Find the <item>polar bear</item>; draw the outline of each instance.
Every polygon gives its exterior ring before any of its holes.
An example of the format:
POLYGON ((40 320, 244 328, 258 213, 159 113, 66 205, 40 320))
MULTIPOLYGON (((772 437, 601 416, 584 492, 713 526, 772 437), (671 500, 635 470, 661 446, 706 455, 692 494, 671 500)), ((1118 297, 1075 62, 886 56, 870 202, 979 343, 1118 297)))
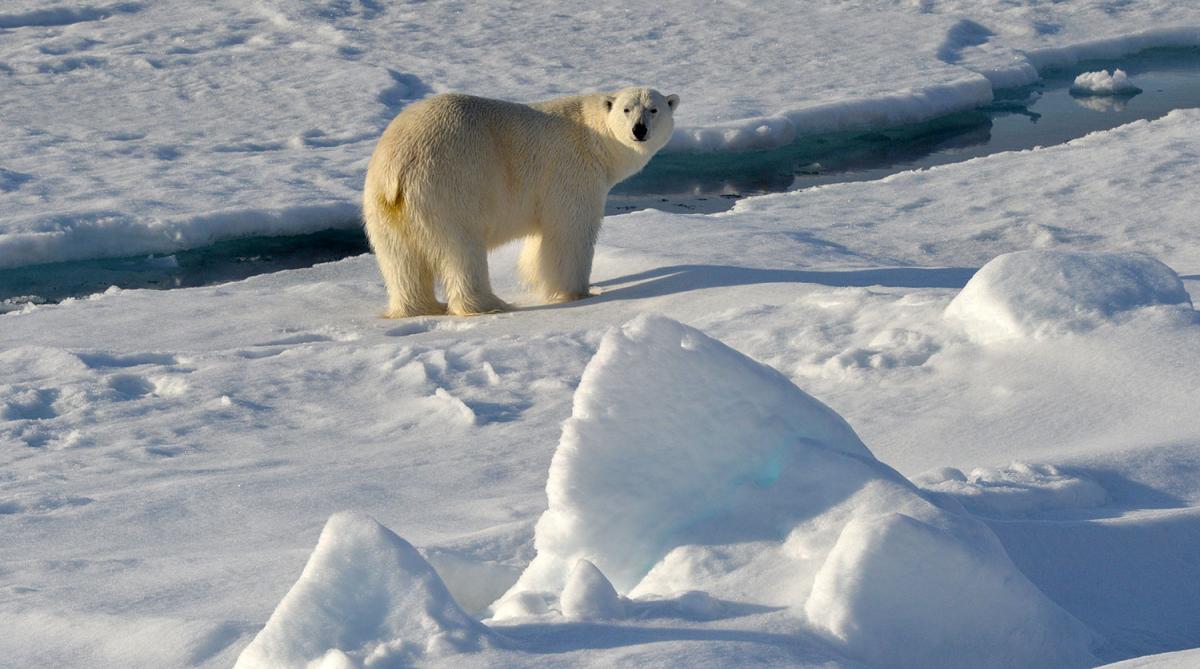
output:
POLYGON ((617 92, 570 96, 527 105, 459 94, 440 94, 408 106, 387 126, 371 158, 365 181, 363 210, 367 235, 383 274, 389 298, 388 318, 435 314, 469 315, 504 311, 510 307, 491 291, 487 251, 519 237, 525 239, 518 266, 523 280, 549 302, 563 302, 587 297, 594 250, 607 194, 614 185, 640 170, 670 138, 679 97, 643 87, 630 87, 617 92), (448 304, 441 304, 435 297, 435 280, 441 280, 448 304))

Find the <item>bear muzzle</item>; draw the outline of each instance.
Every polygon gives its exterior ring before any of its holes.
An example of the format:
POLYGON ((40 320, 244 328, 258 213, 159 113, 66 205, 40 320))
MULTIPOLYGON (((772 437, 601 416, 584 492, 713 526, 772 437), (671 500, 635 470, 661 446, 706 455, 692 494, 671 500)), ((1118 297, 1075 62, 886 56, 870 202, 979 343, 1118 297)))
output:
POLYGON ((648 129, 646 125, 640 122, 633 125, 633 134, 636 141, 642 142, 646 140, 648 133, 648 129))

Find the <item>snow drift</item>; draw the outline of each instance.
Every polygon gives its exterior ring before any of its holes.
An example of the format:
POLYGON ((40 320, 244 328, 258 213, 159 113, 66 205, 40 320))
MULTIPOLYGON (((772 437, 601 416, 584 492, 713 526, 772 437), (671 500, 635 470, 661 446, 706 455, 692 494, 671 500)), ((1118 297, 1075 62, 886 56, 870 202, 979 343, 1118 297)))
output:
POLYGON ((536 557, 510 591, 493 606, 494 620, 512 619, 558 611, 612 617, 621 611, 603 576, 636 603, 698 590, 717 599, 787 609, 857 657, 887 666, 1081 666, 1094 661, 1087 650, 1094 635, 1048 599, 1015 568, 989 529, 956 506, 946 510, 927 500, 908 480, 875 459, 840 415, 794 386, 785 377, 691 328, 661 317, 641 317, 608 334, 584 374, 550 469, 547 490, 549 506, 535 529, 536 557))
POLYGON ((1100 507, 1109 501, 1108 492, 1098 483, 1082 475, 1064 472, 1054 465, 1039 465, 1016 462, 1004 468, 977 467, 968 474, 954 468, 944 468, 915 477, 915 481, 925 490, 952 497, 972 513, 992 517, 1019 516, 1045 511, 1100 507))
POLYGON ((1146 255, 1131 253, 1098 253, 1030 250, 1000 255, 983 266, 945 309, 945 318, 961 325, 968 336, 980 342, 1050 336, 1090 330, 1127 312, 1154 305, 1171 305, 1192 310, 1190 298, 1179 277, 1170 267, 1146 255))
POLYGON ((237 669, 321 666, 330 668, 406 666, 424 657, 478 648, 486 630, 458 607, 437 574, 411 545, 369 517, 340 512, 329 519, 312 554, 298 581, 281 601, 263 629, 237 659, 237 669))

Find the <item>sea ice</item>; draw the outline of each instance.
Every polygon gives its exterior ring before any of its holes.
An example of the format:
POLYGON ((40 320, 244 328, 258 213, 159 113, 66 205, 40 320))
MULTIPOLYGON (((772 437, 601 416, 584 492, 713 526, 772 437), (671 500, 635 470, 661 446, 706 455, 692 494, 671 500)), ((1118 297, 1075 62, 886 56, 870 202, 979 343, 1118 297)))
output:
POLYGON ((1116 68, 1111 74, 1105 70, 1084 73, 1077 76, 1071 88, 1071 92, 1078 95, 1108 96, 1123 95, 1133 95, 1141 92, 1140 88, 1133 84, 1124 70, 1116 68))

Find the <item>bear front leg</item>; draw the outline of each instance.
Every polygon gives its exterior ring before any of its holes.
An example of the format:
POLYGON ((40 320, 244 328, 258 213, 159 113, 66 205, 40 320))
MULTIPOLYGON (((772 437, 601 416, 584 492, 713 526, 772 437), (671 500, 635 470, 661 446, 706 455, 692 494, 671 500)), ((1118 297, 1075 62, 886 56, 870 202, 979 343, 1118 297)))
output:
POLYGON ((589 297, 590 277, 595 247, 602 218, 602 204, 600 210, 592 213, 584 219, 576 218, 564 225, 545 230, 535 246, 532 239, 526 242, 527 246, 522 255, 522 265, 536 266, 538 278, 536 286, 548 303, 561 303, 589 297))
POLYGON ((541 246, 542 238, 540 233, 525 237, 518 260, 518 274, 524 286, 531 291, 539 295, 545 295, 545 287, 541 265, 541 246))

